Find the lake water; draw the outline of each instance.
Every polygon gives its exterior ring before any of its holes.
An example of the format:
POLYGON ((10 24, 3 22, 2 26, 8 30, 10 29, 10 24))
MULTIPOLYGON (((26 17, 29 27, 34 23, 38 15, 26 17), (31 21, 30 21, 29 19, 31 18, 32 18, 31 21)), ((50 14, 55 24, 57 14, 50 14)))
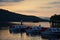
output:
MULTIPOLYGON (((23 24, 29 26, 27 25, 33 26, 37 26, 41 25, 43 27, 50 27, 50 23, 48 22, 39 22, 35 23, 31 22, 23 22, 23 24)), ((20 22, 11 22, 9 23, 21 24, 20 22)))
MULTIPOLYGON (((6 30, 0 30, 0 40, 47 40, 49 39, 45 39, 40 36, 27 36, 26 33, 20 34, 21 33, 15 34, 10 34, 8 29, 6 30)), ((38 25, 36 26, 41 25, 43 27, 50 27, 50 24, 48 22, 44 22, 34 23, 27 23, 29 22, 23 24, 28 25, 38 25)))

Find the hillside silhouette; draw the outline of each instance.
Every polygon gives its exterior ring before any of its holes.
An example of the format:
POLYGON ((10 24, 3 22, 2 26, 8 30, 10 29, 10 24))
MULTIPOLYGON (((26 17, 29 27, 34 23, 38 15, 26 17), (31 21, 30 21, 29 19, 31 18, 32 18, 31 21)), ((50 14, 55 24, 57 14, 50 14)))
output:
POLYGON ((20 22, 22 20, 24 22, 38 22, 43 21, 47 21, 49 20, 44 20, 38 17, 34 16, 30 16, 19 14, 13 12, 7 11, 9 10, 0 9, 0 22, 20 22))
POLYGON ((31 16, 19 14, 14 12, 10 12, 10 11, 4 9, 0 9, 0 26, 3 25, 8 25, 9 22, 21 22, 21 20, 24 22, 47 22, 49 20, 44 20, 40 18, 35 16, 31 16))

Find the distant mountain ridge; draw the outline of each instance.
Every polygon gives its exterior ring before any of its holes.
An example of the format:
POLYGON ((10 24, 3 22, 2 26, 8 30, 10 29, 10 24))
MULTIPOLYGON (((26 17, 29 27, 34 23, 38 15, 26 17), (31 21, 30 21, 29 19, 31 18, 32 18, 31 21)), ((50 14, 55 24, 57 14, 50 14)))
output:
POLYGON ((39 17, 45 20, 50 20, 50 17, 39 17))
POLYGON ((47 22, 49 20, 44 20, 38 17, 34 16, 30 16, 19 14, 13 12, 7 11, 9 10, 0 9, 0 22, 20 22, 22 20, 24 22, 47 22))

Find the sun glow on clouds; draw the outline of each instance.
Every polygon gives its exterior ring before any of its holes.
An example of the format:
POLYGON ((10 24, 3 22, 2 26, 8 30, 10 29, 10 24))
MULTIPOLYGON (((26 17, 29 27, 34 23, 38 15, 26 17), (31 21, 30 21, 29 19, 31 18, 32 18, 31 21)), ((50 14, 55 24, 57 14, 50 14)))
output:
POLYGON ((11 11, 16 12, 21 14, 30 15, 41 16, 45 16, 49 17, 54 14, 60 14, 60 0, 24 0, 18 1, 20 0, 16 1, 16 0, 14 2, 14 0, 11 2, 7 2, 9 1, 4 2, 0 2, 0 8, 6 9, 11 11))

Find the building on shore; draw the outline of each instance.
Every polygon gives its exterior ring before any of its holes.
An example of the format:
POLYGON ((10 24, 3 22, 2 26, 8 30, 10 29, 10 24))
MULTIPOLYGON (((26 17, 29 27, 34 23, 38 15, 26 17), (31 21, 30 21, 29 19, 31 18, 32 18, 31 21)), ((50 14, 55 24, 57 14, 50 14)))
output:
POLYGON ((60 26, 60 15, 56 15, 56 14, 50 17, 50 25, 51 27, 55 27, 59 28, 60 26))

